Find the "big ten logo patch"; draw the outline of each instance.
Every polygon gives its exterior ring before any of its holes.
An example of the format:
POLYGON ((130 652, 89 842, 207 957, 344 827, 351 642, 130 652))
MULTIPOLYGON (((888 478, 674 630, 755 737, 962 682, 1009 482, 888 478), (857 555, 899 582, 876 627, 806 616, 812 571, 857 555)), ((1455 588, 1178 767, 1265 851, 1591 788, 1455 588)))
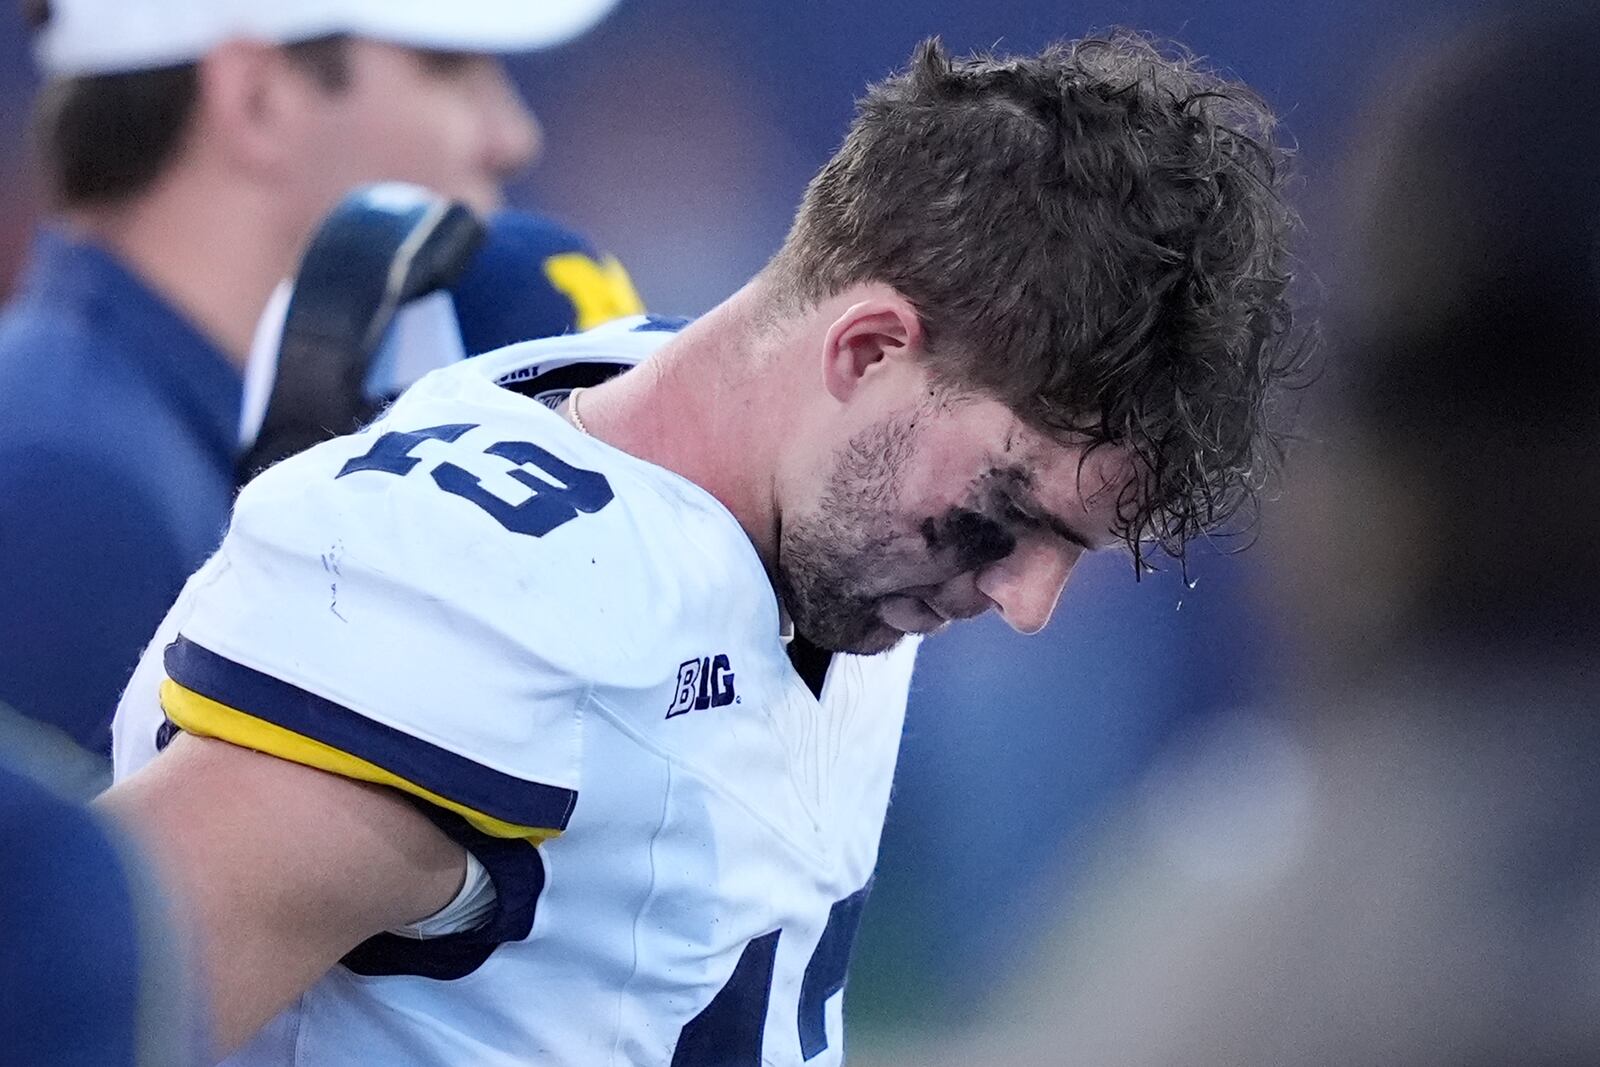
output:
POLYGON ((686 661, 679 666, 675 694, 666 716, 670 718, 691 711, 726 706, 736 702, 735 677, 725 653, 686 661))

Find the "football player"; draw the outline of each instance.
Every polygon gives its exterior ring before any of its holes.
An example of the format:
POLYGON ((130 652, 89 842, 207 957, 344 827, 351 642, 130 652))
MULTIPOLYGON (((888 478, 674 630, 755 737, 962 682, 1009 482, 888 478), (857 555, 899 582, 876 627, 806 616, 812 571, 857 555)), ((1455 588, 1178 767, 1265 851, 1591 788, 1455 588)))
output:
MULTIPOLYGON (((1266 107, 1248 90, 1136 36, 1118 33, 1015 58, 950 59, 935 41, 865 97, 844 145, 810 185, 786 243, 755 280, 693 324, 645 317, 489 354, 428 374, 364 432, 323 443, 268 470, 243 491, 221 551, 192 578, 138 667, 115 722, 118 784, 103 803, 150 844, 202 943, 220 1039, 238 1064, 837 1064, 842 1054, 841 999, 853 935, 871 881, 918 637, 992 609, 1025 634, 1042 628, 1082 553, 1116 546, 1173 551, 1249 502, 1269 453, 1268 394, 1291 360, 1283 164, 1266 107)), ((972 823, 1003 818, 972 797, 972 823)))

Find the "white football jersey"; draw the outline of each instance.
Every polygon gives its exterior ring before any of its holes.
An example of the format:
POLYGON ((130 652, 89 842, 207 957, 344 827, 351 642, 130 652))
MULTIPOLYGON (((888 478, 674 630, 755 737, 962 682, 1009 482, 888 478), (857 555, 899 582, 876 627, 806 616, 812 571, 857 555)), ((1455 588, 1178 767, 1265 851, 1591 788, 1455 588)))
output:
POLYGON ((881 657, 834 656, 819 700, 792 667, 780 631, 780 609, 759 557, 735 517, 699 486, 585 435, 515 385, 568 362, 636 363, 669 337, 659 320, 630 319, 569 337, 527 343, 428 374, 364 432, 325 443, 269 469, 242 492, 222 548, 190 581, 137 669, 114 722, 117 777, 148 763, 174 726, 406 792, 489 869, 498 897, 486 926, 426 941, 385 935, 363 944, 229 1062, 237 1064, 610 1065, 835 1065, 842 1059, 841 991, 885 816, 915 648, 911 639, 881 657))

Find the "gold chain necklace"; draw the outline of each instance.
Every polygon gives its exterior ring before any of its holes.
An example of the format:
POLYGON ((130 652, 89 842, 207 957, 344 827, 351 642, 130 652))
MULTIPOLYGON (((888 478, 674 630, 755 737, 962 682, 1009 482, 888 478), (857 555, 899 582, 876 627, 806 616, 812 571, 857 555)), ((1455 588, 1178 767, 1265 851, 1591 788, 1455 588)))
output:
POLYGON ((572 423, 584 436, 592 436, 585 425, 578 412, 577 402, 579 394, 583 392, 586 387, 575 387, 569 394, 567 403, 569 416, 572 423))

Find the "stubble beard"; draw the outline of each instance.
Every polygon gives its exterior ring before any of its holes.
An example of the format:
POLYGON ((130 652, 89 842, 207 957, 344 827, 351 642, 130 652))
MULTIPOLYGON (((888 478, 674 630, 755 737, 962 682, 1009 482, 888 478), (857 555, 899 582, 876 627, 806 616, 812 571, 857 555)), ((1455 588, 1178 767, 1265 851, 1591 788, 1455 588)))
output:
POLYGON ((885 626, 878 611, 881 592, 867 592, 881 585, 888 564, 892 564, 897 474, 914 449, 915 431, 913 419, 889 419, 862 430, 848 441, 836 457, 814 512, 785 520, 780 539, 777 578, 778 590, 799 634, 826 651, 871 655, 890 650, 904 635, 885 626))

